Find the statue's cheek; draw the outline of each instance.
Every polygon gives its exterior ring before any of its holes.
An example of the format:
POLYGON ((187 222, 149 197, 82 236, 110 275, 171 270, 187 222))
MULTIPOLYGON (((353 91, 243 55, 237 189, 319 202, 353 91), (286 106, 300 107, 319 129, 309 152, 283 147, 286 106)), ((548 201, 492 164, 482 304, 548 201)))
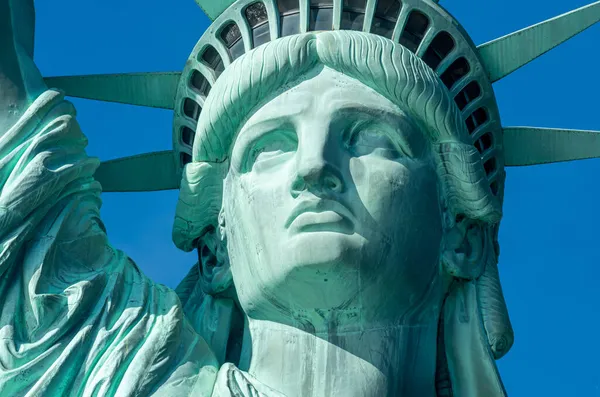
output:
POLYGON ((407 193, 406 190, 410 187, 411 175, 409 168, 397 161, 385 159, 380 157, 368 155, 350 159, 350 173, 357 197, 372 218, 376 220, 386 218, 390 216, 390 211, 394 211, 398 204, 407 193))
POLYGON ((244 221, 245 228, 258 230, 253 234, 268 234, 275 233, 283 227, 293 205, 293 199, 290 193, 290 173, 289 166, 285 165, 269 173, 261 173, 249 172, 241 175, 231 183, 232 194, 227 205, 234 207, 232 212, 236 218, 244 221))

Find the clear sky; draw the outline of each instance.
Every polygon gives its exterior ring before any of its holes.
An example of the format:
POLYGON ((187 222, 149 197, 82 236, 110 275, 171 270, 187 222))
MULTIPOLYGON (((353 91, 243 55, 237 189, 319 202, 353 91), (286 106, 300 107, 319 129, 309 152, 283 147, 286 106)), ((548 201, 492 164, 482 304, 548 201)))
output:
MULTIPOLYGON (((600 232, 599 183, 600 159, 577 162, 508 170, 506 193, 500 239, 501 248, 500 269, 503 286, 516 335, 516 342, 510 353, 498 363, 509 396, 600 396, 600 232)), ((181 70, 191 50, 208 25, 208 20, 192 0, 55 0, 37 1, 36 62, 44 76, 84 74, 181 70)), ((532 126, 600 130, 600 26, 594 26, 569 42, 494 85, 504 126, 532 126)), ((171 230, 177 196, 177 191, 152 193, 108 193, 103 196, 102 216, 107 226, 111 243, 131 256, 147 275, 159 282, 174 288, 195 262, 197 256, 177 251, 171 240, 171 230)), ((171 148, 172 112, 168 111, 74 99, 82 127, 89 139, 88 153, 103 160, 171 148)), ((586 4, 592 0, 463 0, 457 1, 441 0, 441 4, 459 19, 477 45, 586 4)))

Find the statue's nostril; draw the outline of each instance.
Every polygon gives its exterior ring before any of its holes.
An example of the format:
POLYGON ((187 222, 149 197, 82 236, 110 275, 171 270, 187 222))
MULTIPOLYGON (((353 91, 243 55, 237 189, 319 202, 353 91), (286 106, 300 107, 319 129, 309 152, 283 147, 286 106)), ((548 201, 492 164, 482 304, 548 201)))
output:
POLYGON ((335 178, 329 177, 327 179, 326 177, 325 185, 327 189, 334 191, 338 191, 340 187, 340 183, 335 178))

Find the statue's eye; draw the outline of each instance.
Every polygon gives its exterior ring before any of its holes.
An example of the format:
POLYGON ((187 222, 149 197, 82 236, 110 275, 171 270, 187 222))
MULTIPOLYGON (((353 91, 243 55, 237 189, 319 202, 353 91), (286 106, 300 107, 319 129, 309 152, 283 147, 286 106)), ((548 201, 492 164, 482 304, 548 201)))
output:
POLYGON ((297 141, 294 133, 287 131, 275 131, 263 136, 253 144, 247 153, 244 163, 244 172, 253 171, 264 171, 272 168, 280 164, 290 158, 297 149, 297 141))
POLYGON ((384 131, 376 126, 372 126, 364 128, 359 127, 352 130, 347 140, 347 144, 353 155, 358 157, 372 154, 391 159, 397 159, 403 155, 397 145, 393 142, 388 133, 384 131))

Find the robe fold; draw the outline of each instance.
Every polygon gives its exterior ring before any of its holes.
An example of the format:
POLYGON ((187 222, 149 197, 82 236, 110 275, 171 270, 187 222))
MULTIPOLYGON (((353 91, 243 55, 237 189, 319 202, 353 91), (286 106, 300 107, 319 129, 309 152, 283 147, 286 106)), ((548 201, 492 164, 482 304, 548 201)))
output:
POLYGON ((75 118, 75 110, 59 91, 48 90, 37 99, 8 131, 0 132, 0 396, 211 396, 220 366, 207 344, 194 329, 183 313, 180 301, 175 292, 147 278, 130 258, 109 244, 100 216, 101 185, 92 178, 99 162, 85 154, 86 140, 75 118))

